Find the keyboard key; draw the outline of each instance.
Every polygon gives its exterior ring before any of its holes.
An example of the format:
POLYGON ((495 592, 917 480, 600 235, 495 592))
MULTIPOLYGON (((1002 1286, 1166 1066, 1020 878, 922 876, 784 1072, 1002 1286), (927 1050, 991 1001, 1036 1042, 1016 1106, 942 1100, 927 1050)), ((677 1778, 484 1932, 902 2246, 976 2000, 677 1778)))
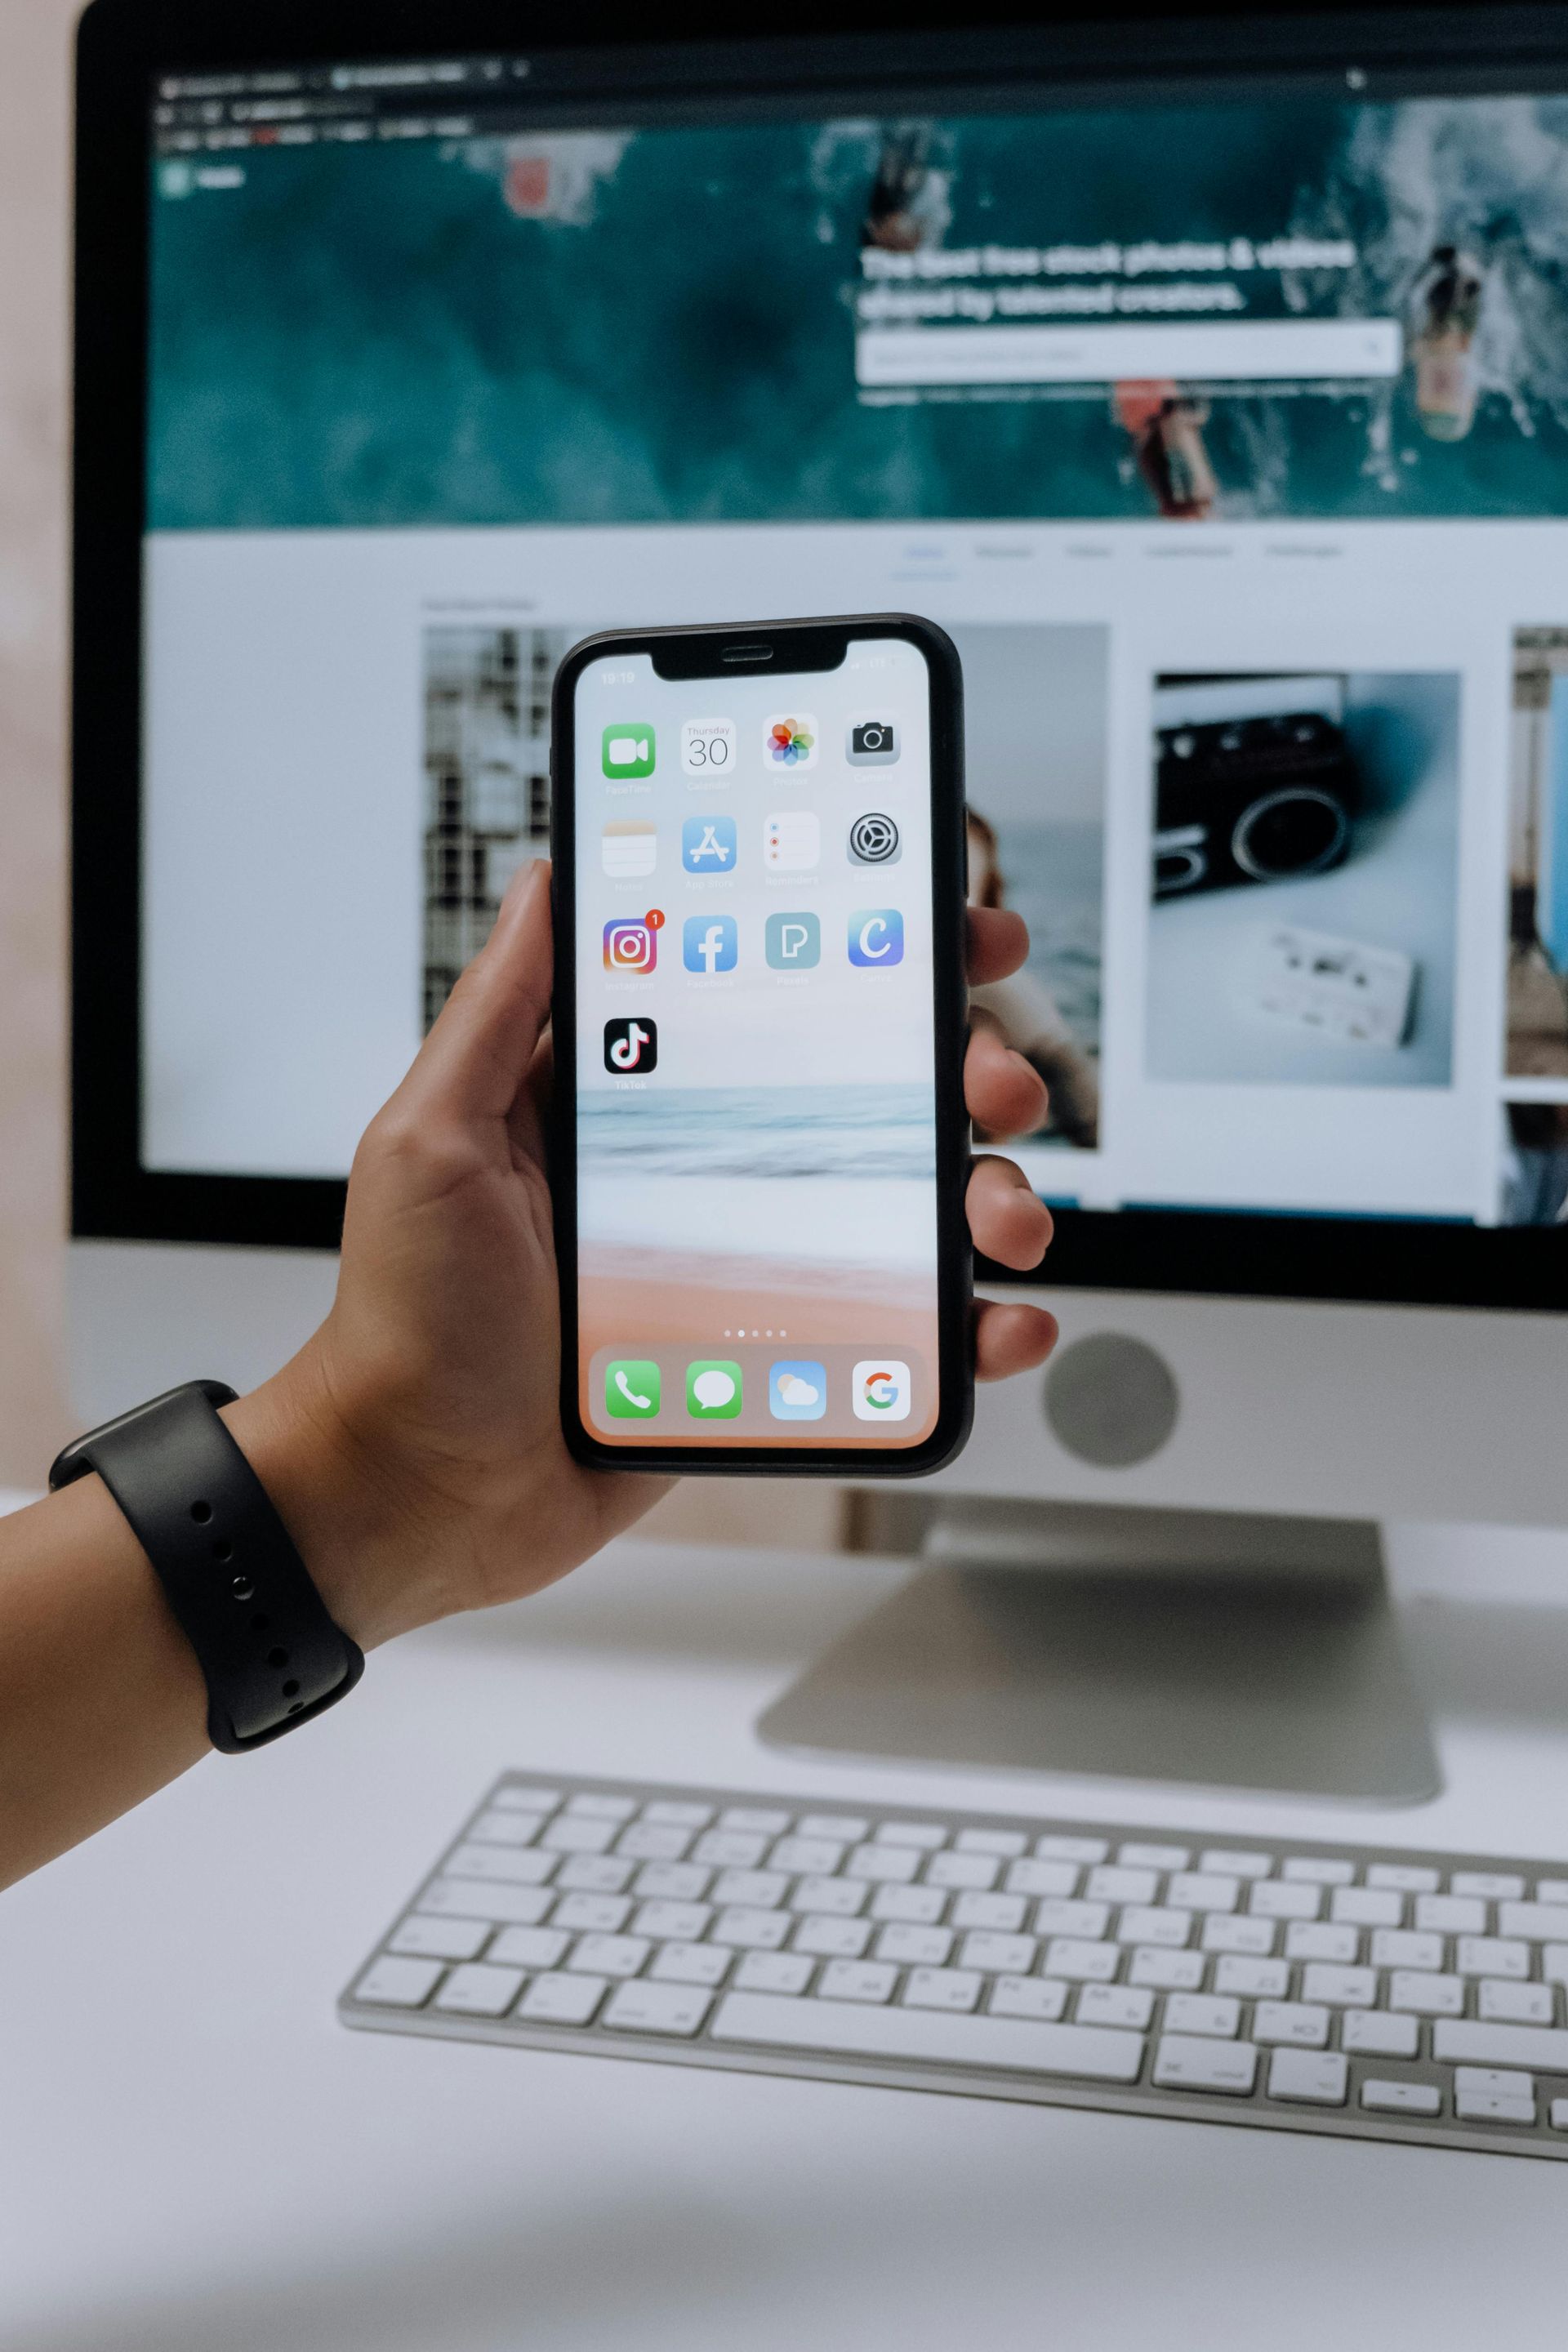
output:
POLYGON ((803 1874, 812 1876, 831 1874, 837 1871, 844 1849, 826 1840, 790 1836, 779 1840, 772 1848, 767 1859, 771 1868, 791 1874, 803 1874))
POLYGON ((1285 1999, 1289 1993, 1290 1970, 1285 1960, 1228 1954, 1216 1959, 1213 1987, 1216 1992, 1246 1999, 1285 1999))
POLYGON ((1289 1857, 1282 1864, 1281 1876, 1288 1881, 1331 1886, 1347 1885, 1354 1882, 1355 1865, 1343 1859, 1310 1857, 1289 1857))
POLYGON ((745 1953, 739 1960, 733 1980, 735 1987, 744 1990, 797 1996, 805 1992, 816 1964, 812 1958, 793 1953, 752 1952, 745 1953))
POLYGON ((521 2019, 531 2021, 581 2026, 591 2021, 607 1990, 607 1979, 589 1976, 549 1973, 536 1976, 524 1991, 514 2013, 521 2019))
POLYGON ((777 1950, 784 1942, 795 1919, 790 1913, 781 1910, 766 1910, 739 1906, 721 1912, 710 1932, 711 1941, 736 1947, 777 1950))
POLYGON ((1373 1864, 1367 1869, 1366 1881, 1369 1887, 1414 1895, 1435 1894, 1441 1885, 1440 1874, 1435 1869, 1426 1866, 1407 1864, 1373 1864))
POLYGON ((1396 1970, 1389 1979, 1388 2007, 1392 2010, 1438 2018, 1456 2018, 1462 2015, 1465 2004, 1465 1981, 1457 1976, 1396 1970))
POLYGON ((1129 1905, 1122 1908, 1117 1924, 1116 1939, 1124 1944, 1160 1945, 1172 1948, 1186 1947, 1191 1935, 1192 1916, 1190 1913, 1139 1905, 1129 1905))
POLYGON ((574 1795, 566 1801, 565 1813, 570 1817, 624 1822, 629 1821, 638 1811, 637 1801, 634 1798, 614 1793, 584 1791, 574 1795))
POLYGON ((1568 2132, 1568 2098, 1556 2098, 1552 2101, 1549 2112, 1549 2121, 1552 2128, 1558 2131, 1568 2132))
POLYGON ((561 1897, 551 1916, 551 1924, 575 1932, 617 1933, 626 1926, 634 1907, 630 1898, 622 1895, 572 1894, 561 1897))
POLYGON ((1350 2010, 1342 2016, 1339 2033, 1340 2046, 1346 2053, 1391 2058, 1414 2059, 1417 2053, 1420 2029, 1415 2016, 1392 2014, 1386 2011, 1350 2010))
POLYGON ((710 2032, 712 2042, 872 2055, 998 2071, 1132 2083, 1142 2067, 1143 2037, 1112 2031, 990 2015, 950 2014, 917 2007, 862 2008, 853 2004, 800 2001, 733 1992, 722 1997, 710 2032))
POLYGON ((1269 1878, 1273 1870, 1273 1858, 1268 1854, 1239 1850, 1207 1849, 1199 1855, 1199 1868, 1203 1873, 1246 1879, 1269 1878))
POLYGON ((1543 1948, 1542 1958, 1542 1975, 1548 1981, 1568 1985, 1568 1945, 1549 1945, 1543 1948))
POLYGON ((363 1973, 353 1988, 353 1998, 362 2002, 388 2007, 415 2008, 422 2006, 445 1971, 440 1960, 411 1958, 379 1958, 363 1973))
POLYGON ((630 1921, 631 1932, 655 1940, 692 1943, 703 1937, 713 1915, 710 1905, 657 1900, 642 1904, 630 1921))
POLYGON ((944 1927, 894 1923, 879 1929, 874 1949, 874 1957, 901 1966, 942 1966, 948 1960, 954 1940, 952 1931, 944 1927))
POLYGON ((1154 1997, 1149 1990, 1124 1986, 1088 1984, 1080 1990, 1074 2011, 1075 2021, 1081 2025, 1116 2027, 1142 2032, 1150 2024, 1154 1997))
MULTIPOLYGON (((558 1891, 616 1895, 623 1892, 637 1869, 634 1860, 613 1855, 573 1854, 561 1860, 552 1882, 558 1891)), ((556 1857, 542 1856, 542 1860, 552 1861, 556 1857)))
POLYGON ((712 1820, 713 1808, 708 1804, 686 1801, 654 1800, 644 1806, 642 1819, 649 1823, 699 1829, 712 1820))
POLYGON ((602 2018, 605 2030, 647 2032, 689 2038, 699 2031, 713 2000, 712 1992, 700 1988, 647 1981, 618 1985, 602 2018))
POLYGON ((1328 2042, 1330 2019, 1328 2011, 1321 2005, 1289 2001, 1259 2001, 1253 2010, 1252 2036, 1262 2044, 1288 2044, 1296 2048, 1321 2049, 1328 2042))
POLYGON ((1371 2008, 1377 2000, 1378 1982, 1376 1971, 1371 1968, 1341 1966, 1326 1963, 1311 1963, 1303 1969, 1301 1990, 1303 2001, 1334 2007, 1371 2008))
POLYGON ((513 2005, 523 1981, 522 1969, 476 1963, 453 1969, 432 2003, 437 2011, 489 2016, 501 2016, 513 2005))
POLYGON ((490 1950, 489 1958, 496 1962, 515 1965, 530 1970, 550 1970, 558 1967, 572 1939, 565 1932, 551 1927, 513 1927, 501 1930, 490 1950))
POLYGON ((1405 1896, 1398 1890, 1368 1887, 1336 1888, 1331 1892, 1329 1916, 1333 1922, 1359 1927, 1398 1927, 1403 1922, 1405 1896))
POLYGON ((905 2006, 966 2013, 975 2008, 984 1980, 977 1972, 955 1969, 921 1967, 910 1971, 902 1997, 905 2006))
POLYGON ((1254 1882, 1250 1891, 1247 1906, 1249 1915, 1258 1919, 1312 1920, 1320 1916, 1323 1892, 1318 1885, 1273 1880, 1254 1882))
POLYGON ((795 1951, 825 1958, 858 1958, 865 1953, 873 1933, 873 1924, 868 1919, 845 1918, 825 1914, 812 1914, 802 1916, 792 1941, 795 1951))
POLYGON ((994 1855, 1003 1861, 1026 1854, 1027 1837, 1020 1832, 1004 1830, 967 1829, 960 1832, 954 1843, 959 1852, 994 1855))
POLYGON ((1543 1878, 1537 1882, 1534 1899, 1544 1905, 1554 1905, 1568 1907, 1568 1880, 1549 1879, 1543 1878))
POLYGON ((1416 2116, 1434 2116, 1441 2114, 1442 2095, 1437 2086, 1417 2082, 1376 2079, 1363 2081, 1360 2104, 1368 2110, 1416 2116))
POLYGON ((1003 1975, 993 1985, 988 2007, 990 2014, 1054 2021, 1062 2017, 1069 1988, 1059 1979, 1003 1975))
POLYGON ((784 1834, 791 1828, 792 1817, 789 1812, 776 1808, 733 1806, 721 1812, 719 1825, 721 1830, 761 1834, 771 1838, 784 1834))
POLYGON ((495 1808, 511 1808, 542 1815, 552 1813, 563 1801, 561 1790, 528 1784, 509 1782, 494 1792, 489 1802, 495 1808))
POLYGON ((1102 1939, 1110 1921, 1110 1906, 1104 1903, 1047 1897, 1037 1905, 1031 1925, 1035 1932, 1041 1935, 1062 1935, 1097 1940, 1102 1939))
POLYGON ((715 1874, 710 1867, 689 1864, 647 1864, 637 1873, 633 1885, 634 1894, 642 1898, 655 1898, 682 1901, 700 1899, 706 1893, 715 1874))
POLYGON ((538 1924, 549 1912, 556 1898, 549 1888, 482 1884, 477 1881, 439 1879, 424 1890, 418 1899, 418 1909, 423 1914, 482 1919, 497 1924, 538 1924))
POLYGON ((1531 1954, 1529 1945, 1520 1940, 1480 1937, 1465 1937, 1458 1939, 1455 1960, 1459 1973, 1524 1981, 1531 1976, 1531 1954))
POLYGON ((882 1822, 875 1833, 876 1843, 881 1845, 932 1852, 947 1845, 949 1832, 942 1824, 893 1821, 882 1822))
POLYGON ((791 1896, 790 1908, 800 1913, 820 1913, 847 1917, 858 1915, 864 1909, 870 1888, 867 1882, 817 1874, 802 1877, 791 1896))
POLYGON ((1001 1864, 995 1857, 953 1851, 934 1853, 928 1864, 924 1874, 925 1884, 953 1889, 973 1889, 986 1890, 994 1887, 1000 1874, 1001 1864))
POLYGON ((456 1850, 444 1866, 448 1876, 479 1878, 486 1881, 526 1885, 542 1885, 550 1879, 556 1870, 559 1857, 534 1847, 520 1848, 511 1845, 468 1843, 456 1850))
POLYGON ((1325 1961, 1347 1966, 1359 1960, 1361 1931, 1353 1927, 1325 1922, 1292 1922, 1286 1930, 1285 1949, 1287 1958, 1301 1961, 1325 1961))
POLYGON ((1234 1911, 1239 1899, 1240 1883, 1237 1878, 1205 1873, 1182 1872, 1172 1875, 1164 1897, 1167 1907, 1203 1913, 1234 1911))
POLYGON ((1158 1990, 1194 1990, 1202 1985, 1206 1964, 1203 1953, 1187 1950, 1173 1950, 1162 1947, 1138 1947, 1131 1952, 1126 1974, 1128 1983, 1158 1990))
POLYGON ((863 1817, 810 1814, 799 1817, 795 1824, 795 1834, 802 1837, 829 1841, 842 1847, 858 1843, 868 1836, 871 1824, 863 1817))
POLYGON ((1037 1948, 1034 1937, 979 1929, 965 1936, 958 1956, 959 1966, 992 1974, 1004 1973, 1026 1974, 1033 1969, 1037 1948))
POLYGON ((1568 1905, 1509 1901, 1499 1906, 1498 1929, 1500 1936, 1539 1941, 1568 1937, 1568 1905))
POLYGON ((692 1861, 721 1868, 752 1868, 762 1864, 771 1841, 760 1833, 715 1829, 703 1833, 692 1852, 692 1861))
POLYGON ((1120 1948, 1110 1943, 1062 1937, 1052 1939, 1047 1946, 1043 1965, 1043 1973, 1079 1981, 1110 1981, 1115 1977, 1121 1958, 1120 1948))
POLYGON ((1191 1857, 1188 1848, 1162 1843, 1127 1843, 1119 1847, 1117 1860, 1121 1865, 1150 1868, 1159 1873, 1185 1872, 1189 1867, 1191 1857))
POLYGON ((1157 2044, 1152 2080, 1158 2087, 1248 2096, 1254 2088, 1258 2052, 1251 2044, 1167 2034, 1157 2044))
POLYGON ((1521 2098, 1486 2093, 1466 2093, 1456 2090, 1455 2113, 1458 2121, 1482 2124, 1500 2124, 1522 2126, 1533 2126, 1537 2119, 1535 2097, 1521 2098))
POLYGON ((1512 1873, 1457 1872, 1451 1875, 1449 1891, 1455 1895, 1474 1896, 1491 1901, 1519 1901, 1523 1899, 1526 1891, 1523 1878, 1512 1873))
POLYGON ((616 1836, 616 1823, 611 1821, 563 1815, 552 1822, 543 1832, 542 1842, 549 1850, 560 1853, 600 1853, 607 1850, 616 1836))
POLYGON ((1343 2056, 1334 2053, 1280 2048, 1271 2057, 1267 2084, 1268 2096, 1281 2101, 1339 2106, 1347 2103, 1348 2065, 1343 2056))
POLYGON ((1094 1838, 1058 1834, 1042 1836, 1036 1841, 1033 1852, 1040 1859, 1067 1861, 1088 1865, 1097 1865, 1106 1859, 1109 1850, 1105 1841, 1094 1838))
POLYGON ((1027 1907, 1024 1897, 1009 1894, 966 1892, 954 1896, 949 1915, 951 1924, 961 1929, 984 1929, 1015 1934, 1023 1928, 1027 1907))
POLYGON ((1489 1906, 1478 1898, 1424 1894, 1417 1896, 1414 1906, 1415 1925, 1417 1929, 1443 1934, 1483 1934, 1487 1929, 1489 1906))
POLYGON ((721 1982, 734 1956, 730 1948, 693 1942, 671 1941, 658 1950, 647 1974, 652 1980, 714 1988, 721 1982))
POLYGON ((630 1936, 594 1933, 580 1937, 565 1964, 570 1971, 616 1978, 631 1977, 638 1974, 651 1948, 646 1939, 630 1936))
POLYGON ((1536 2089, 1531 2075, 1521 2071, 1460 2065, 1456 2068, 1454 2081, 1455 2092, 1533 2099, 1536 2089))
POLYGON ((1128 1868, 1118 1865, 1104 1865, 1090 1871, 1084 1891, 1088 1899, 1113 1905, 1130 1904, 1148 1905, 1152 1903, 1158 1889, 1160 1874, 1155 1870, 1128 1868))
POLYGON ((1074 1895, 1082 1874, 1080 1867, 1072 1863, 1022 1860, 1008 1864, 1002 1884, 1007 1892, 1029 1897, 1047 1896, 1068 1897, 1074 1895))
POLYGON ((404 1920, 388 1941, 388 1950, 395 1954, 459 1961, 473 1960, 493 1930, 488 1922, 467 1919, 450 1919, 413 1915, 404 1920))
POLYGON ((770 1871, 729 1869, 721 1872, 710 1892, 711 1902, 718 1906, 746 1906, 766 1909, 776 1907, 782 1899, 789 1882, 786 1874, 770 1871))
POLYGON ((536 1814, 496 1809, 491 1809, 472 1824, 468 1833, 468 1840, 479 1842, 488 1842, 519 1847, 530 1844, 536 1837, 542 1824, 542 1817, 536 1814))
POLYGON ((935 1924, 941 1920, 950 1897, 943 1890, 916 1885, 882 1885, 878 1886, 870 1900, 869 1912, 872 1918, 879 1922, 894 1921, 914 1924, 935 1924))
POLYGON ((616 1854, 637 1860, 679 1860, 683 1858, 692 1841, 694 1832, 690 1829, 644 1822, 635 1823, 624 1831, 616 1846, 616 1854))
POLYGON ((821 1971, 816 1990, 817 1998, 881 2003, 889 2000, 899 1974, 895 1967, 871 1960, 830 1959, 821 1971))
MULTIPOLYGON (((1447 1940, 1442 1936, 1402 1929, 1378 1929, 1372 1933, 1370 1957, 1374 1967, 1440 1972, 1445 1966, 1447 1940)), ((1459 1966, 1465 1973, 1479 1973, 1479 1969, 1470 1969, 1462 1959, 1459 1966)))
POLYGON ((1202 1948, 1207 1953, 1237 1952, 1259 1958, 1272 1954, 1278 1931, 1274 1920, 1240 1915, 1211 1914, 1205 1916, 1201 1937, 1202 1948))
POLYGON ((1236 1999, 1212 1995, 1173 1994, 1166 2001, 1163 2023, 1167 2033, 1233 2040, 1239 2032, 1240 2006, 1236 1999))
POLYGON ((848 1876, 871 1882, 885 1883, 908 1883, 915 1877, 921 1860, 921 1850, 864 1843, 851 1851, 844 1866, 848 1876))
POLYGON ((1440 2021, 1433 2026, 1433 2056, 1441 2063, 1473 2063, 1568 2074, 1568 2031, 1498 2025, 1463 2020, 1440 2021))
POLYGON ((1483 1979, 1477 1987, 1477 2015, 1481 2021, 1552 2026, 1555 2021, 1555 2006, 1552 1988, 1549 1985, 1483 1979))

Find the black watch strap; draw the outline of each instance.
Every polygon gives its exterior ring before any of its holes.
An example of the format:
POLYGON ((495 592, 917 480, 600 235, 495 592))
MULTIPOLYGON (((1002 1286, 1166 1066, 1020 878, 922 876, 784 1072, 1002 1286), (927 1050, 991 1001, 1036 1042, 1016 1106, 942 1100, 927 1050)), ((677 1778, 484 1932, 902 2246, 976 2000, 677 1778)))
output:
POLYGON ((209 1696, 208 1733, 215 1748, 234 1754, 261 1746, 323 1711, 353 1688, 363 1671, 363 1654, 334 1622, 259 1480, 216 1411, 236 1393, 219 1381, 196 1381, 163 1394, 75 1441, 52 1464, 48 1486, 57 1490, 90 1471, 99 1474, 139 1539, 200 1663, 209 1696))

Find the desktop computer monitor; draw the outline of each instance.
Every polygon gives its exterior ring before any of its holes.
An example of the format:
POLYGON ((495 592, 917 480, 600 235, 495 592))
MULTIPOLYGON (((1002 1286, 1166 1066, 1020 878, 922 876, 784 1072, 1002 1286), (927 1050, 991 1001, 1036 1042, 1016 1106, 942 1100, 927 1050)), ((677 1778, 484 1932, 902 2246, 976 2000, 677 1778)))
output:
MULTIPOLYGON (((489 0, 432 16, 327 0, 306 18, 287 1, 94 0, 81 26, 79 131, 73 1355, 79 1405, 94 1420, 195 1370, 244 1381, 270 1370, 326 1306, 350 1152, 547 828, 549 683, 567 645, 601 625, 905 607, 951 630, 967 672, 972 890, 1029 918, 1031 964, 978 1006, 1051 1080, 1052 1112, 1020 1156, 1059 1222, 1047 1280, 1066 1341, 1046 1379, 983 1395, 974 1441, 940 1484, 950 1549, 1032 1557, 1023 1506, 1072 1504, 1071 1543, 1182 1570, 1251 1559, 1233 1516, 1147 1539, 1151 1511, 1294 1514, 1285 1567, 1351 1562, 1317 1523, 1408 1517, 1560 1521, 1568 1306, 1568 30, 1554 14, 1492 7, 1264 16, 1009 7, 997 24, 767 7, 719 43, 677 7, 653 43, 593 5, 527 23, 489 0)), ((1208 1750, 1186 1719, 1182 1749, 1201 1778, 1279 1778, 1247 1746, 1208 1750)), ((1262 1609, 1246 1674, 1269 1656, 1317 1657, 1310 1625, 1262 1609)), ((1005 1679, 1029 1640, 1011 1598, 975 1637, 1005 1679)), ((885 1743, 968 1753, 947 1701, 885 1743)), ((1136 1645, 1125 1586, 1095 1635, 1102 1667, 1136 1645)), ((1408 1756, 1346 1780, 1414 1793, 1430 1767, 1408 1756)), ((1224 1602, 1187 1656, 1212 1657, 1239 1614, 1224 1602)), ((776 1736, 832 1738, 786 1707, 776 1736)), ((1400 1713, 1375 1675, 1364 1715, 1400 1713)), ((1170 1653, 1168 1613, 1137 1640, 1170 1653)))

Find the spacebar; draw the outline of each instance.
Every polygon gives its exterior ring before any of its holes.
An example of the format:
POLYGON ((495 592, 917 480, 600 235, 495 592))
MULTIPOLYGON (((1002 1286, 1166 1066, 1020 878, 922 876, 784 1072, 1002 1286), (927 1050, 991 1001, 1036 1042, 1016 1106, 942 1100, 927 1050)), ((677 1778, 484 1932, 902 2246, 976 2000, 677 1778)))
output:
POLYGON ((710 2027, 711 2039, 811 2052, 825 2052, 1130 2083, 1139 2074, 1144 2051, 1144 2037, 1130 2032, 900 2008, 885 2009, 830 2000, 732 1992, 724 1998, 710 2027))

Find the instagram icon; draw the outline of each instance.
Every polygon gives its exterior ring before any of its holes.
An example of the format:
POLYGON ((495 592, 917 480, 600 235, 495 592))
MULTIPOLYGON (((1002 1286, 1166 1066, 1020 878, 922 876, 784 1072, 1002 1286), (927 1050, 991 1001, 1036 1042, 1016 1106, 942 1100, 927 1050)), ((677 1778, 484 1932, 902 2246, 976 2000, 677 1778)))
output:
POLYGON ((611 972, 638 975, 653 971, 656 968, 658 923, 652 917, 640 920, 617 919, 605 924, 603 936, 604 968, 611 972))

